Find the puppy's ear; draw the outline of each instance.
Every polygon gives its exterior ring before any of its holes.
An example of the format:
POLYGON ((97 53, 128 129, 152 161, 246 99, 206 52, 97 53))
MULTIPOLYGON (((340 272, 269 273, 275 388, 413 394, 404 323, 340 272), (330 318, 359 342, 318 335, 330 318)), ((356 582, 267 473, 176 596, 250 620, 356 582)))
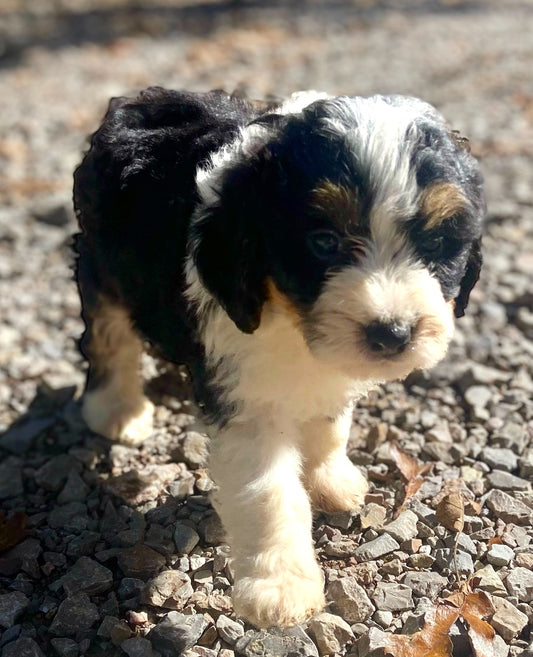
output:
MULTIPOLYGON (((253 187, 248 186, 245 175, 239 180, 227 181, 216 205, 207 208, 195 226, 193 238, 194 258, 200 277, 204 285, 222 306, 239 329, 246 333, 252 333, 259 327, 262 306, 266 298, 266 278, 263 251, 253 187)), ((233 172, 232 178, 238 177, 238 172, 233 172)))
POLYGON ((459 293, 455 300, 454 314, 457 318, 464 316, 471 291, 479 279, 482 264, 481 241, 480 237, 472 243, 464 275, 461 282, 459 293))

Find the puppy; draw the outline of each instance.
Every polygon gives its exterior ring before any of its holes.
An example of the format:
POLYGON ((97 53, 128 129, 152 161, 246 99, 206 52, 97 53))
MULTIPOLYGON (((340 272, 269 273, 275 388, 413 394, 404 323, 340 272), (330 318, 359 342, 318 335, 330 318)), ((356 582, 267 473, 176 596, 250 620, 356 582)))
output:
POLYGON ((480 170, 460 137, 449 128, 433 107, 417 99, 397 96, 333 97, 313 92, 298 93, 279 105, 253 104, 220 91, 198 94, 151 88, 134 99, 114 99, 75 176, 74 199, 81 232, 77 237, 77 276, 86 328, 80 348, 90 364, 82 413, 89 427, 107 438, 137 444, 151 433, 153 406, 143 395, 139 364, 143 338, 154 344, 164 358, 187 365, 193 377, 196 395, 212 427, 211 471, 219 487, 216 503, 229 538, 235 567, 234 603, 236 612, 258 626, 289 625, 302 621, 324 605, 322 578, 311 540, 311 505, 329 511, 356 509, 363 501, 368 483, 345 455, 354 401, 381 382, 402 378, 415 369, 433 367, 445 354, 453 332, 453 316, 462 316, 481 266, 480 233, 485 207, 480 170))

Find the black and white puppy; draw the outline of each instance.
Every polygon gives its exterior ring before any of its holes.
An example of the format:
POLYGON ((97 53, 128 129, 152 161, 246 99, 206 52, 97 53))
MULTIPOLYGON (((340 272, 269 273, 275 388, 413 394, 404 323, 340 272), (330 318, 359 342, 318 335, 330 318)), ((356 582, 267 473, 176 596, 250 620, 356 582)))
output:
POLYGON ((82 412, 90 428, 110 439, 136 443, 150 435, 153 406, 144 396, 138 365, 144 338, 156 346, 164 358, 187 365, 193 376, 196 393, 212 425, 211 470, 218 487, 216 502, 231 545, 235 571, 234 604, 237 612, 259 626, 289 625, 303 620, 324 605, 322 578, 311 540, 311 505, 330 511, 357 508, 364 498, 368 483, 345 455, 354 401, 375 385, 436 364, 444 356, 453 333, 453 315, 462 316, 481 266, 480 235, 485 207, 480 170, 462 140, 432 107, 417 99, 397 96, 333 97, 314 92, 299 93, 277 106, 251 103, 219 91, 197 94, 152 88, 135 99, 114 99, 75 177, 74 198, 82 233, 77 237, 77 272, 86 329, 80 346, 90 365, 82 412))

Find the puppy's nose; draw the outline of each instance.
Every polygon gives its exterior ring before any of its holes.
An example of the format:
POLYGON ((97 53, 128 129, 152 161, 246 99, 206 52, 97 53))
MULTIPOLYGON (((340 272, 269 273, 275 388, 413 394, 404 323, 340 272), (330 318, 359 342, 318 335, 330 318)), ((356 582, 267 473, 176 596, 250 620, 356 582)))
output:
POLYGON ((411 339, 411 328, 407 325, 394 322, 387 323, 381 322, 373 322, 365 328, 366 340, 368 345, 372 351, 378 355, 386 356, 390 356, 398 354, 404 351, 411 339))

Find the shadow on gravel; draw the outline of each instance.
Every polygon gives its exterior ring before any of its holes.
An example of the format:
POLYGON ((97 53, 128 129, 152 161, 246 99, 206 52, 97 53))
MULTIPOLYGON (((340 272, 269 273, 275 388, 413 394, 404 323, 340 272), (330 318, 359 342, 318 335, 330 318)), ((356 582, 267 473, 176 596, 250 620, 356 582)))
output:
POLYGON ((146 1, 118 3, 111 8, 99 9, 98 2, 92 2, 93 8, 76 12, 68 11, 57 4, 48 10, 31 11, 26 8, 0 14, 0 69, 14 67, 21 61, 27 48, 38 47, 54 50, 86 43, 106 44, 120 38, 142 35, 157 38, 174 34, 207 37, 222 25, 244 26, 248 23, 267 20, 275 9, 278 18, 283 18, 289 21, 298 21, 305 15, 334 22, 339 19, 356 18, 377 19, 384 13, 392 10, 406 14, 474 12, 485 10, 483 0, 377 0, 223 0, 211 2, 194 2, 177 6, 158 5, 146 1))

